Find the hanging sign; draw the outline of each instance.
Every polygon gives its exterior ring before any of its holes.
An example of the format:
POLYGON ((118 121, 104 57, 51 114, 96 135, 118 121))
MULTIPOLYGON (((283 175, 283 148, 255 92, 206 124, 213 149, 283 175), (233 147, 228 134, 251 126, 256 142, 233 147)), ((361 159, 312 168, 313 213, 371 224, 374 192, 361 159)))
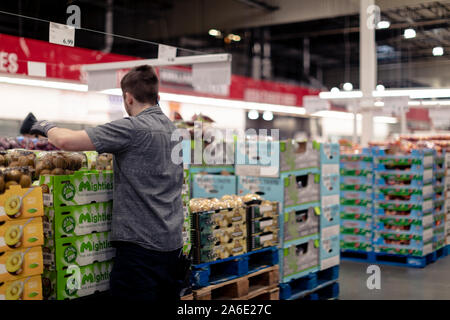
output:
POLYGON ((385 113, 391 115, 400 115, 402 111, 406 112, 408 111, 408 107, 409 97, 407 96, 403 96, 401 97, 387 97, 383 99, 384 103, 384 105, 382 109, 384 114, 385 113))
POLYGON ((304 96, 303 99, 303 106, 305 109, 306 113, 313 113, 324 110, 329 110, 330 108, 330 104, 328 100, 322 99, 317 96, 304 96))
POLYGON ((50 22, 49 27, 49 42, 51 43, 73 47, 75 43, 75 27, 62 24, 54 23, 55 22, 50 22))

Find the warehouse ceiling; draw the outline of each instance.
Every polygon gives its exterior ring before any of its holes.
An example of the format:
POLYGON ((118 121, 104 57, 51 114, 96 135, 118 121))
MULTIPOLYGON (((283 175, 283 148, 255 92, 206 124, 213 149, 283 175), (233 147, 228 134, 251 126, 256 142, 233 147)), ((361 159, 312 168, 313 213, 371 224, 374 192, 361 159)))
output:
MULTIPOLYGON (((318 0, 314 1, 298 0, 141 0, 68 0, 64 1, 36 0, 1 1, 0 10, 57 22, 65 23, 67 18, 66 7, 76 3, 81 9, 81 27, 86 29, 107 31, 106 14, 109 10, 113 17, 111 27, 114 34, 152 41, 162 42, 193 50, 207 52, 228 52, 233 54, 233 73, 318 87, 338 86, 349 80, 358 88, 359 44, 359 0, 318 0), (214 28, 221 32, 222 36, 211 36, 207 31, 214 28), (239 41, 230 40, 229 33, 238 36, 239 41)), ((388 87, 437 86, 450 86, 450 1, 387 1, 381 0, 376 2, 381 8, 381 20, 390 21, 390 28, 376 30, 379 72, 379 81, 388 87), (413 28, 417 35, 412 39, 405 39, 402 34, 406 28, 413 28), (444 49, 444 56, 433 56, 432 51, 437 45, 444 49)), ((103 34, 79 30, 77 34, 77 46, 143 57, 154 57, 157 51, 154 46, 117 37, 109 48, 103 34)), ((48 25, 43 22, 0 13, 0 33, 16 35, 48 41, 48 25)))

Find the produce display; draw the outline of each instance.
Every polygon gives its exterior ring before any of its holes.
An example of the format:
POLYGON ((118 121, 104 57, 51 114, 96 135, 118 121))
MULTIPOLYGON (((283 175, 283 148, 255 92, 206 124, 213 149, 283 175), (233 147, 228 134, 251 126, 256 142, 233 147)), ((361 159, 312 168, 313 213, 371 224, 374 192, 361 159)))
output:
POLYGON ((373 251, 372 241, 373 207, 373 156, 370 149, 365 149, 361 150, 355 149, 350 150, 353 153, 344 153, 349 150, 345 145, 340 157, 340 177, 341 189, 340 210, 341 226, 340 245, 342 250, 373 251))
MULTIPOLYGON (((446 207, 447 187, 445 178, 447 174, 447 148, 449 148, 449 136, 419 136, 407 135, 392 141, 370 143, 370 147, 359 154, 354 153, 341 156, 341 188, 349 190, 341 193, 341 240, 354 240, 341 242, 343 250, 369 251, 373 250, 377 253, 399 254, 409 256, 424 256, 443 247, 446 243, 447 234, 446 223, 446 207), (370 170, 373 166, 373 181, 370 170), (373 211, 368 206, 373 202, 373 211), (350 232, 353 236, 346 236, 350 232), (359 208, 355 206, 358 201, 359 208)), ((349 148, 346 143, 343 148, 349 148)))
POLYGON ((20 136, 15 138, 9 137, 0 137, 0 151, 3 151, 11 149, 17 149, 38 150, 44 150, 48 151, 57 150, 55 146, 48 142, 48 138, 32 138, 20 136))

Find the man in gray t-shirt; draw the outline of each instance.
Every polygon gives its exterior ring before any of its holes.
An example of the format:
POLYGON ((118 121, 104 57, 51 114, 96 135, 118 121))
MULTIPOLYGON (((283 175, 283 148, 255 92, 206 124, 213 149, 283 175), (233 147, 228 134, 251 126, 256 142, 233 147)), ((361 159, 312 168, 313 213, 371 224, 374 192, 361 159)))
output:
POLYGON ((172 149, 177 142, 172 141, 171 134, 176 128, 164 114, 158 104, 158 77, 151 66, 141 66, 133 69, 125 75, 121 82, 125 107, 129 117, 106 124, 80 131, 59 128, 47 121, 37 121, 32 127, 30 132, 48 136, 50 142, 61 149, 70 151, 95 150, 100 153, 112 153, 114 157, 114 194, 111 239, 117 250, 111 277, 111 292, 114 297, 125 299, 177 299, 179 295, 178 281, 183 277, 181 258, 183 214, 181 194, 183 179, 183 165, 174 163, 171 158, 172 149))

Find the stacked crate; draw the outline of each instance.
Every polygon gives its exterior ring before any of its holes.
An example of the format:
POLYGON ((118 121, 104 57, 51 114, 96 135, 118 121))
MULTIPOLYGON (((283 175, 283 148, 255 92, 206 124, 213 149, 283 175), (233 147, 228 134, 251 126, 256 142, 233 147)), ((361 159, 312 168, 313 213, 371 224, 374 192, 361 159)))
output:
POLYGON ((309 142, 299 142, 291 140, 286 141, 268 141, 249 142, 244 146, 238 144, 236 152, 237 159, 236 164, 236 172, 238 176, 238 194, 243 195, 249 193, 255 193, 270 201, 276 201, 280 203, 280 281, 284 283, 312 272, 318 271, 320 250, 319 245, 320 203, 320 144, 309 142), (250 152, 254 150, 257 158, 250 152), (263 159, 266 154, 268 159, 263 159))
POLYGON ((340 264, 340 221, 339 216, 340 194, 340 186, 339 163, 340 159, 339 152, 339 144, 320 144, 320 177, 321 181, 320 196, 320 257, 320 270, 324 270, 340 264))
POLYGON ((188 256, 191 248, 191 223, 189 206, 190 196, 190 177, 189 170, 186 165, 183 171, 183 182, 182 191, 183 213, 184 217, 183 228, 182 235, 183 233, 183 253, 188 256))
POLYGON ((199 198, 191 199, 190 205, 191 215, 191 238, 194 264, 200 264, 228 258, 241 255, 247 253, 247 236, 246 209, 244 205, 225 207, 220 204, 228 204, 224 197, 221 202, 214 202, 209 199, 199 198))
POLYGON ((373 200, 373 158, 370 149, 364 149, 358 154, 341 154, 340 159, 340 172, 341 194, 340 203, 341 245, 341 250, 363 251, 370 252, 373 250, 372 244, 373 200))
POLYGON ((116 254, 109 239, 112 216, 113 177, 112 171, 91 171, 77 171, 71 175, 54 176, 50 175, 41 176, 39 183, 44 190, 45 221, 44 226, 45 241, 44 246, 44 263, 45 267, 43 279, 44 298, 61 300, 78 298, 109 289, 109 279, 112 268, 112 260, 116 254))
POLYGON ((44 213, 41 188, 37 187, 23 188, 19 185, 12 185, 4 193, 0 195, 0 300, 43 300, 42 282, 41 275, 44 269, 43 264, 43 252, 42 245, 44 244, 43 225, 42 217, 44 213))
POLYGON ((433 251, 433 197, 434 193, 433 184, 434 149, 423 149, 411 150, 407 153, 398 153, 394 150, 372 147, 374 158, 374 168, 376 179, 374 189, 375 212, 374 219, 374 235, 373 244, 375 252, 413 256, 425 256, 433 251))
MULTIPOLYGON (((445 179, 446 191, 445 211, 446 215, 445 227, 446 241, 446 245, 449 246, 450 244, 450 171, 448 170, 447 170, 445 179)), ((447 169, 450 165, 450 152, 446 152, 445 155, 445 165, 447 169)))
POLYGON ((446 243, 446 231, 445 227, 446 217, 446 207, 445 203, 446 197, 446 183, 445 181, 447 168, 445 158, 445 151, 440 151, 442 152, 435 151, 433 169, 433 187, 434 191, 433 202, 433 214, 434 218, 433 231, 433 251, 440 249, 444 247, 446 243))

